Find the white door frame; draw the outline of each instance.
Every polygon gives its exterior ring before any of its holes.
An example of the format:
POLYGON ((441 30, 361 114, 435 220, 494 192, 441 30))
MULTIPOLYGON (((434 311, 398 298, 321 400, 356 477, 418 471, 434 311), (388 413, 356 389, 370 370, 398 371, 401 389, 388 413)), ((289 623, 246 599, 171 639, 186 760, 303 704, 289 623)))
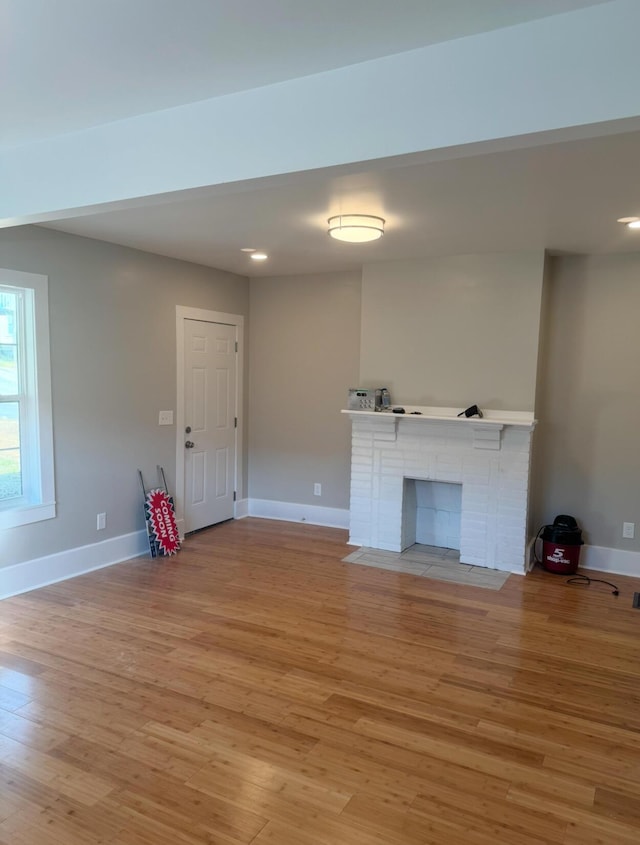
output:
POLYGON ((176 344, 177 380, 176 417, 176 462, 175 501, 180 535, 184 534, 184 505, 185 459, 184 447, 185 437, 184 399, 185 395, 184 372, 184 352, 185 320, 195 320, 236 326, 238 345, 235 406, 235 415, 238 420, 236 432, 236 451, 234 474, 234 489, 236 493, 236 500, 234 504, 234 517, 241 515, 239 509, 244 498, 242 489, 243 467, 243 368, 244 346, 244 316, 184 306, 176 306, 176 344))

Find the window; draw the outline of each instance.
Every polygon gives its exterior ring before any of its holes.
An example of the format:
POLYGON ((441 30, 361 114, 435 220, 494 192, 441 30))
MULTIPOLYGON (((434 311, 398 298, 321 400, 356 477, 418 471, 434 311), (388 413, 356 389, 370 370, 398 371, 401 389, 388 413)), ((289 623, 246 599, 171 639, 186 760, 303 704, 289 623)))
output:
POLYGON ((0 269, 0 527, 6 528, 55 517, 49 345, 47 276, 0 269))

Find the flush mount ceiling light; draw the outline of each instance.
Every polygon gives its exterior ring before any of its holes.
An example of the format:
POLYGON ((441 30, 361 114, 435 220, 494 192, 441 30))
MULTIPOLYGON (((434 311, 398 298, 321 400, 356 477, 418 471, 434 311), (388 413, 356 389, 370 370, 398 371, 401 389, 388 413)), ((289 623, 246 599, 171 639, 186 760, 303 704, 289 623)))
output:
POLYGON ((331 237, 341 241, 352 243, 362 243, 379 239, 383 236, 385 220, 381 217, 370 215, 343 214, 328 218, 328 233, 331 237))
POLYGON ((629 228, 634 229, 640 229, 640 218, 636 216, 626 217, 618 218, 618 222, 624 224, 629 228))
POLYGON ((252 251, 249 256, 252 260, 259 261, 263 261, 267 259, 268 255, 264 252, 256 251, 252 251))

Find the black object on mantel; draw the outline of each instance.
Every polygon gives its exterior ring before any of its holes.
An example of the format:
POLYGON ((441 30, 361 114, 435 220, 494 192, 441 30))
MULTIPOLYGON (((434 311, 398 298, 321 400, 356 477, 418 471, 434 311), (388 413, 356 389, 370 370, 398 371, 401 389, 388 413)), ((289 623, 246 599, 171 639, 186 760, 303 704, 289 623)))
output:
POLYGON ((482 419, 483 415, 481 410, 474 404, 458 414, 457 416, 460 417, 464 415, 467 419, 468 418, 476 416, 482 419))

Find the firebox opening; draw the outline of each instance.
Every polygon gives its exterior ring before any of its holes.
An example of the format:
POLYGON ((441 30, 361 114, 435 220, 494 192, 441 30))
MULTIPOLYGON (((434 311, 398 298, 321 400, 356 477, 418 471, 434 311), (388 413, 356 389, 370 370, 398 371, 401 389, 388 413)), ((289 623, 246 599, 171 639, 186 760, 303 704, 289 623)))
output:
POLYGON ((462 484, 410 478, 404 477, 403 482, 402 533, 401 541, 403 551, 416 543, 445 548, 460 550, 460 532, 462 497, 462 484))

